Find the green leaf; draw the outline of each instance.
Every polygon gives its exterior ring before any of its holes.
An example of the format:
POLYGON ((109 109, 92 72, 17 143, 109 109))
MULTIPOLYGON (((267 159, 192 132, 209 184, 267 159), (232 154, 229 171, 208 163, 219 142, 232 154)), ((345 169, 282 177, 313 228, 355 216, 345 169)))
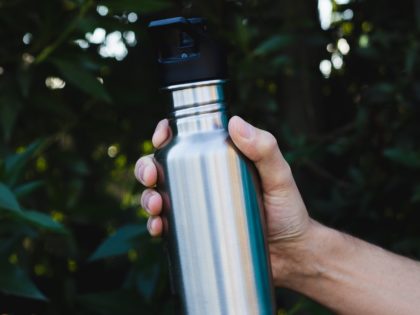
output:
POLYGON ((6 185, 0 182, 0 208, 1 208, 17 213, 21 212, 21 209, 18 202, 13 193, 6 185))
POLYGON ((67 233, 67 232, 63 225, 53 220, 52 218, 45 214, 37 211, 28 211, 30 210, 22 211, 22 210, 15 196, 11 190, 4 184, 0 182, 0 209, 5 209, 10 211, 14 218, 22 220, 29 224, 33 225, 37 227, 56 232, 61 233, 67 233))
POLYGON ((55 221, 49 216, 44 213, 37 211, 33 211, 27 210, 29 211, 22 211, 19 215, 20 218, 28 223, 37 227, 45 229, 51 231, 64 234, 68 232, 67 231, 63 225, 56 221, 55 221))
POLYGON ((276 57, 271 60, 271 63, 274 68, 286 66, 291 64, 291 58, 285 55, 281 55, 276 57))
POLYGON ((24 270, 17 266, 13 265, 6 261, 0 261, 0 289, 3 293, 25 297, 40 300, 47 300, 45 296, 42 293, 35 285, 28 276, 24 270))
POLYGON ((3 133, 4 138, 7 142, 9 140, 19 111, 22 106, 21 102, 17 98, 17 96, 11 95, 4 95, 0 97, 0 123, 3 133))
POLYGON ((151 258, 154 255, 148 255, 149 257, 140 261, 141 264, 134 265, 132 269, 129 273, 123 286, 123 288, 129 290, 134 288, 144 297, 148 300, 152 298, 155 292, 159 282, 160 277, 162 274, 161 268, 156 258, 155 259, 151 258), (147 261, 148 258, 151 261, 147 261), (146 262, 146 265, 142 264, 146 262))
POLYGON ((14 189, 14 192, 17 197, 22 197, 27 195, 33 192, 38 189, 44 185, 44 181, 38 180, 37 181, 33 181, 23 184, 19 186, 14 189))
POLYGON ((293 37, 289 35, 278 35, 270 38, 264 41, 254 50, 254 54, 257 55, 264 55, 275 52, 279 51, 279 50, 284 48, 291 44, 293 40, 293 37))
POLYGON ((384 151, 384 156, 393 161, 397 163, 405 166, 411 168, 420 168, 420 153, 413 150, 409 150, 400 148, 389 148, 384 151))
POLYGON ((44 139, 38 139, 33 142, 26 148, 24 152, 11 155, 6 158, 5 163, 5 174, 6 182, 11 186, 15 184, 18 180, 20 176, 22 171, 28 162, 33 158, 46 142, 44 139))
POLYGON ((94 75, 81 67, 81 66, 75 64, 68 61, 55 59, 52 62, 58 69, 66 80, 67 80, 73 85, 86 93, 106 102, 110 103, 111 99, 108 93, 104 87, 94 75))
POLYGON ((158 11, 169 8, 173 5, 169 1, 163 0, 121 0, 117 1, 113 0, 101 1, 101 3, 109 8, 109 9, 117 11, 133 11, 141 13, 149 13, 158 11))
POLYGON ((91 261, 97 260, 113 256, 121 255, 126 253, 133 248, 134 244, 132 242, 133 239, 140 236, 145 235, 147 230, 146 226, 142 225, 127 225, 115 231, 117 232, 112 235, 103 242, 94 252, 89 259, 91 261))
POLYGON ((160 274, 160 268, 158 264, 154 264, 151 268, 149 268, 146 270, 141 270, 137 276, 137 287, 139 291, 146 299, 151 299, 152 296, 156 289, 160 274))

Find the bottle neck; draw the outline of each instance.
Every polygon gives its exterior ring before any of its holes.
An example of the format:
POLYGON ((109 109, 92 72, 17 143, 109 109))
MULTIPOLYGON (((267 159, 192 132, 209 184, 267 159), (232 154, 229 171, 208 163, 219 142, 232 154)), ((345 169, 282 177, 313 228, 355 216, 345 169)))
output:
POLYGON ((180 136, 189 135, 195 133, 207 132, 211 131, 227 129, 227 118, 225 110, 223 87, 224 81, 220 80, 213 80, 170 86, 166 89, 170 91, 172 98, 172 112, 170 116, 170 122, 173 133, 180 136))

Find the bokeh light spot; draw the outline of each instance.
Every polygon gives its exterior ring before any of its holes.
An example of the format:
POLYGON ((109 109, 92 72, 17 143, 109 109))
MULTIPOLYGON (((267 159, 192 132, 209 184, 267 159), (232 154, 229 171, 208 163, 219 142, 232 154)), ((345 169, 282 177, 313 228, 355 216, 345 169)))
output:
POLYGON ((78 39, 74 41, 80 48, 85 49, 89 48, 90 47, 89 42, 83 39, 78 39))
POLYGON ((77 271, 78 265, 77 267, 77 262, 75 260, 69 259, 67 263, 68 270, 71 272, 73 272, 77 271))
POLYGON ((125 155, 122 155, 118 156, 115 160, 115 166, 120 169, 124 168, 126 165, 127 161, 127 157, 125 155))
POLYGON ((135 46, 137 43, 136 36, 134 32, 132 31, 127 31, 123 33, 123 36, 127 44, 131 47, 135 46))
POLYGON ((56 211, 52 211, 51 214, 51 218, 55 221, 59 222, 63 222, 64 220, 64 214, 62 212, 56 211))
POLYGON ((117 31, 114 31, 106 36, 104 43, 100 46, 99 50, 99 54, 103 57, 112 57, 120 61, 125 58, 128 52, 127 48, 122 40, 122 36, 121 32, 117 31))
POLYGON ((28 53, 24 53, 23 55, 22 53, 22 60, 25 65, 29 65, 33 63, 35 59, 32 55, 28 53))
POLYGON ((363 32, 367 33, 371 31, 373 29, 373 25, 370 23, 365 21, 365 22, 362 23, 361 27, 363 32))
POLYGON ((136 13, 132 12, 130 12, 127 17, 127 20, 131 23, 135 23, 138 19, 138 15, 136 13))
POLYGON ((342 16, 343 19, 346 20, 350 20, 352 19, 354 15, 353 10, 349 9, 345 9, 347 10, 343 11, 342 16))
POLYGON ((350 47, 346 39, 344 38, 340 38, 337 43, 337 46, 340 52, 344 55, 348 54, 350 50, 350 47))
POLYGON ((66 84, 65 81, 58 77, 47 77, 45 81, 45 83, 46 87, 53 90, 58 89, 62 89, 64 88, 66 84))
POLYGON ((96 8, 97 11, 99 15, 104 16, 106 16, 107 15, 109 11, 108 7, 107 7, 103 5, 98 5, 96 8))
POLYGON ((349 0, 335 0, 335 3, 339 5, 345 5, 349 3, 351 1, 349 0))
POLYGON ((332 65, 330 61, 325 59, 321 61, 319 67, 320 71, 326 79, 327 78, 330 76, 332 68, 332 65))
POLYGON ((152 141, 148 140, 147 140, 142 143, 142 149, 143 153, 147 154, 152 153, 154 148, 153 145, 152 141))
POLYGON ((96 28, 93 33, 86 33, 85 38, 91 43, 96 44, 100 44, 104 42, 106 37, 106 31, 102 28, 96 28))
POLYGON ((321 27, 323 30, 327 30, 331 26, 333 9, 333 5, 331 1, 332 0, 318 0, 318 6, 319 18, 321 27))
POLYGON ((48 165, 46 159, 43 157, 41 156, 37 158, 36 163, 36 167, 37 171, 42 172, 46 171, 48 167, 48 165))
POLYGON ((117 146, 115 145, 111 145, 110 147, 109 145, 107 152, 109 157, 114 158, 118 154, 118 150, 119 151, 117 146))
POLYGON ((46 274, 47 272, 47 267, 43 264, 36 264, 34 267, 34 273, 38 276, 42 276, 46 274))
POLYGON ((136 250, 134 249, 130 249, 127 254, 129 261, 132 262, 136 261, 138 258, 138 254, 136 250))
POLYGON ((344 22, 341 27, 341 28, 343 35, 350 35, 353 31, 354 28, 353 23, 349 22, 344 22))
POLYGON ((17 264, 18 262, 18 258, 17 254, 14 253, 10 255, 8 261, 9 259, 9 263, 12 264, 17 264))
POLYGON ((32 39, 32 37, 33 37, 31 33, 27 32, 29 33, 24 34, 23 38, 22 39, 22 40, 25 45, 29 45, 31 43, 32 39))
POLYGON ((368 35, 364 34, 365 35, 361 35, 359 39, 359 45, 361 48, 365 48, 369 46, 369 39, 368 35))
POLYGON ((333 53, 331 59, 332 64, 335 69, 341 69, 343 66, 344 62, 342 56, 338 53, 333 53))

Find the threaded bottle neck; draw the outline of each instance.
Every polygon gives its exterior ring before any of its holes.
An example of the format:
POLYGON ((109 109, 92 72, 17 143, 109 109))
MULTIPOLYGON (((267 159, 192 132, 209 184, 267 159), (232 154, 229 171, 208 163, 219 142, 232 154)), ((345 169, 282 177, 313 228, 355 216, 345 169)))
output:
POLYGON ((164 89, 171 91, 173 109, 176 111, 183 108, 192 107, 216 103, 224 103, 224 97, 223 88, 224 80, 212 80, 210 81, 203 81, 191 83, 182 84, 170 86, 164 89))
POLYGON ((225 109, 223 87, 224 80, 213 80, 170 86, 166 89, 171 92, 172 100, 172 106, 173 110, 170 116, 171 123, 174 133, 181 135, 186 135, 194 133, 225 129, 227 128, 227 119, 225 109))

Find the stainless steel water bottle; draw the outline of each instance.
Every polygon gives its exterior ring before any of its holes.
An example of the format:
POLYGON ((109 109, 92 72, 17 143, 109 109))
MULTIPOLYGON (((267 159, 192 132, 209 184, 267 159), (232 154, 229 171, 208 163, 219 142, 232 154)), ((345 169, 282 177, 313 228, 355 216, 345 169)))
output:
POLYGON ((158 51, 158 60, 162 74, 163 85, 172 98, 172 108, 169 119, 171 137, 154 155, 158 170, 158 189, 163 197, 163 211, 164 233, 169 250, 170 268, 175 293, 179 295, 182 313, 189 315, 248 315, 275 314, 270 264, 265 234, 265 221, 262 206, 259 179, 252 163, 240 153, 231 140, 227 131, 227 122, 223 85, 226 74, 225 58, 220 48, 209 36, 205 21, 200 18, 187 19, 179 17, 151 22, 149 26, 158 51))

